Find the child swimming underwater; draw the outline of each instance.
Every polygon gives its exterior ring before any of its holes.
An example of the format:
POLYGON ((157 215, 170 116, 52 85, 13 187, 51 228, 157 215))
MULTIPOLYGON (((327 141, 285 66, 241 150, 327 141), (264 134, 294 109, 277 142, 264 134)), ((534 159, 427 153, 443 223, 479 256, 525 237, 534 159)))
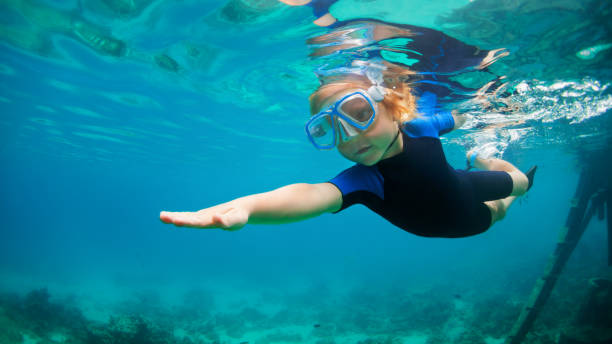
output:
POLYGON ((423 93, 417 102, 409 86, 398 78, 389 77, 373 79, 362 75, 331 82, 320 86, 310 97, 311 111, 313 115, 306 125, 307 136, 317 149, 337 149, 346 159, 357 163, 327 182, 315 184, 300 183, 288 185, 272 191, 243 197, 194 212, 160 212, 160 220, 177 226, 237 230, 248 224, 276 224, 303 220, 326 213, 336 213, 354 204, 362 203, 398 227, 417 235, 429 237, 463 237, 482 233, 504 217, 508 208, 517 196, 524 194, 532 185, 535 168, 524 174, 511 164, 501 159, 484 159, 468 152, 468 163, 484 171, 467 171, 453 169, 446 161, 439 135, 457 128, 463 123, 462 117, 448 112, 435 113, 432 105, 435 101, 435 94, 423 93))

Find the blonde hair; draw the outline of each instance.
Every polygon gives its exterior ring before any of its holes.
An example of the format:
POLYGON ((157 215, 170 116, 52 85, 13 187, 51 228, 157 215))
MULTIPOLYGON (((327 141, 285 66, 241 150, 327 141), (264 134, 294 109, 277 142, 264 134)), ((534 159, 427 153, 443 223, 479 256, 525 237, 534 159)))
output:
MULTIPOLYGON (((416 106, 416 97, 412 94, 410 85, 406 81, 409 76, 414 74, 406 70, 399 71, 394 68, 388 68, 383 75, 384 86, 386 94, 383 100, 377 104, 382 104, 388 112, 392 114, 394 120, 401 123, 409 121, 417 117, 416 106)), ((356 88, 366 90, 374 84, 367 77, 360 75, 351 75, 322 85, 309 96, 311 114, 314 114, 320 110, 327 99, 344 90, 356 88)))

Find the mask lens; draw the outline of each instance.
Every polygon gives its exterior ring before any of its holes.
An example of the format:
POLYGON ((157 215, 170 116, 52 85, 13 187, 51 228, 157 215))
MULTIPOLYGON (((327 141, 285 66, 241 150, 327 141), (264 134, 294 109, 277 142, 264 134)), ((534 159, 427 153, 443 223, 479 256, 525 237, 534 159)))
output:
POLYGON ((334 132, 332 128, 332 120, 331 116, 326 115, 319 118, 309 123, 307 127, 307 131, 312 140, 320 147, 332 147, 334 140, 334 132))
POLYGON ((356 121, 358 124, 364 125, 371 119, 374 113, 374 110, 370 104, 366 99, 361 96, 356 96, 348 99, 341 104, 340 108, 340 112, 356 121))

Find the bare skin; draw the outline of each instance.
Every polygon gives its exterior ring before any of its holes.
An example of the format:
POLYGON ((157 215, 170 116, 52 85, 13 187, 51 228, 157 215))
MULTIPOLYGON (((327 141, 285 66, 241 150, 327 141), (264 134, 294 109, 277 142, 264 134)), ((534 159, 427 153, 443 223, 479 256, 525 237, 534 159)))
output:
MULTIPOLYGON (((511 176, 513 183, 513 189, 511 195, 503 199, 484 202, 491 212, 492 218, 491 225, 504 218, 509 207, 516 198, 526 193, 529 182, 527 176, 512 164, 504 160, 494 158, 486 159, 478 157, 474 160, 474 167, 484 170, 491 171, 505 171, 511 176)), ((466 156, 468 160, 472 154, 472 150, 466 156)))
POLYGON ((160 220, 165 223, 171 223, 179 227, 206 228, 218 228, 226 230, 238 230, 248 223, 255 224, 259 223, 276 224, 298 221, 317 216, 323 213, 337 211, 341 206, 341 195, 339 190, 330 183, 310 184, 299 183, 285 186, 269 192, 251 195, 239 198, 232 201, 194 212, 173 212, 161 211, 160 220))
MULTIPOLYGON (((248 224, 275 224, 299 221, 326 213, 339 210, 342 204, 342 195, 336 186, 330 183, 307 184, 299 183, 285 186, 268 192, 250 195, 194 212, 174 212, 162 211, 159 218, 163 222, 180 227, 203 228, 218 228, 226 230, 237 230, 248 224)), ((354 162, 369 166, 376 164, 381 160, 394 156, 402 152, 403 140, 401 135, 394 141, 399 129, 399 124, 383 106, 375 104, 377 114, 373 123, 364 131, 346 141, 340 142, 337 147, 339 152, 346 158, 354 162)), ((509 172, 514 184, 512 195, 504 199, 485 202, 491 211, 493 223, 503 218, 507 209, 516 197, 525 193, 528 185, 527 177, 510 163, 499 159, 486 159, 476 158, 475 166, 482 169, 509 172)), ((355 89, 346 89, 328 96, 321 108, 328 106, 355 89)), ((464 117, 453 114, 456 129, 464 122, 464 117)))
MULTIPOLYGON (((313 22, 314 24, 322 27, 326 27, 333 24, 338 20, 329 13, 327 13, 322 16, 314 21, 313 22)), ((293 6, 301 6, 306 5, 312 2, 312 0, 278 0, 281 2, 288 5, 293 6)))
MULTIPOLYGON (((227 230, 238 230, 248 223, 253 224, 274 224, 298 221, 317 216, 327 212, 333 212, 338 210, 342 203, 342 196, 338 188, 329 183, 309 184, 300 183, 285 186, 269 192, 242 197, 229 202, 194 212, 173 212, 161 211, 160 220, 165 223, 173 224, 180 227, 205 228, 219 228, 227 230)), ((391 114, 387 113, 383 107, 377 106, 377 116, 370 127, 352 139, 338 145, 339 152, 349 160, 367 165, 372 165, 383 159, 400 153, 403 146, 401 137, 387 150, 397 133, 398 127, 391 114), (365 147, 369 147, 366 152, 357 153, 365 147)), ((349 89, 330 96, 325 107, 356 89, 349 89)))
POLYGON ((291 6, 302 6, 307 4, 311 2, 313 0, 278 0, 281 2, 291 6))

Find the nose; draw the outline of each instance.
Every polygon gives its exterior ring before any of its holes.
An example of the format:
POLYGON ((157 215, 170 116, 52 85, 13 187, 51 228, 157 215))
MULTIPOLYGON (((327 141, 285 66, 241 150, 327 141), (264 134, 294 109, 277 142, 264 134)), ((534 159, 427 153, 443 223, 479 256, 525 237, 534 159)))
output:
POLYGON ((359 134, 359 130, 342 119, 338 117, 338 127, 340 135, 341 141, 345 142, 353 138, 359 134))

